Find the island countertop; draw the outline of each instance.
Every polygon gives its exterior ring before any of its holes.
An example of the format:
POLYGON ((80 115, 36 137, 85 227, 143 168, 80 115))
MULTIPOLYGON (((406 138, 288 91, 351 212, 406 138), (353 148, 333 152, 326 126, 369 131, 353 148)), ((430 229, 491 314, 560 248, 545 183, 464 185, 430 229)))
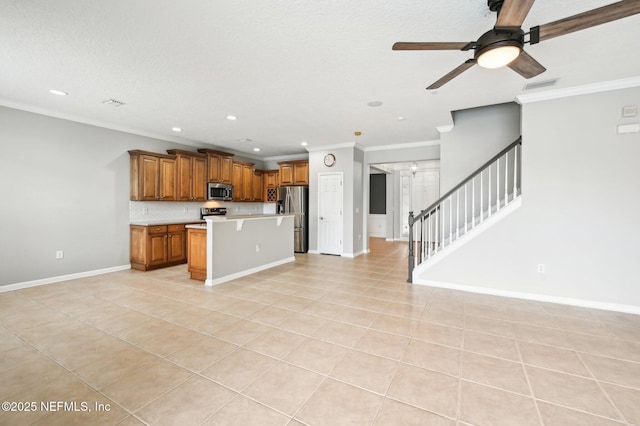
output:
POLYGON ((130 225, 141 226, 159 226, 163 225, 184 224, 206 224, 205 220, 201 220, 197 219, 189 220, 187 219, 179 220, 173 219, 175 220, 164 220, 146 221, 142 221, 130 222, 130 225))
POLYGON ((292 214, 249 214, 245 215, 237 215, 215 216, 211 216, 214 221, 233 220, 259 219, 269 218, 276 217, 282 217, 295 216, 292 214))

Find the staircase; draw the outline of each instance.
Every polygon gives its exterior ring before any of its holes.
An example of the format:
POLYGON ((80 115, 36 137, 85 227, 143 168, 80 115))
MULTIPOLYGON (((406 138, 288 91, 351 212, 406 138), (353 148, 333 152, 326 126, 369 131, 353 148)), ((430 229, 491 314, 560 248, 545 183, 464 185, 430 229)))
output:
POLYGON ((427 208, 414 217, 413 211, 409 213, 409 237, 408 282, 413 282, 414 269, 427 266, 443 256, 452 249, 471 237, 481 229, 485 229, 490 222, 507 211, 513 206, 520 202, 521 190, 521 153, 522 145, 521 138, 518 138, 427 208))

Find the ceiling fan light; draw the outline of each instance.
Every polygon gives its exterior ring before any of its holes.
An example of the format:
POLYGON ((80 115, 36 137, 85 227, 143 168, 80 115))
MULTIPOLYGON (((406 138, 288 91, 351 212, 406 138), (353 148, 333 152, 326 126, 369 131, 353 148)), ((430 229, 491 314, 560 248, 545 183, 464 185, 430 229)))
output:
POLYGON ((521 49, 517 46, 507 45, 493 48, 494 49, 488 49, 480 54, 477 59, 477 63, 484 68, 493 69, 505 66, 514 60, 519 56, 521 49))

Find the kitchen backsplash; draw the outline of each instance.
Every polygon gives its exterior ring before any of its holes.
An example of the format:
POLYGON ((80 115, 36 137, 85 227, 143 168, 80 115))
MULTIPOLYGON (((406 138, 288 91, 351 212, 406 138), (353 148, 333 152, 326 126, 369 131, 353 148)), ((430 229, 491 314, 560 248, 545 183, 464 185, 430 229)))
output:
POLYGON ((230 202, 210 201, 205 203, 183 202, 164 202, 142 201, 130 201, 130 222, 158 221, 165 220, 200 220, 200 207, 226 207, 229 215, 260 214, 271 214, 275 213, 275 203, 260 203, 230 202))

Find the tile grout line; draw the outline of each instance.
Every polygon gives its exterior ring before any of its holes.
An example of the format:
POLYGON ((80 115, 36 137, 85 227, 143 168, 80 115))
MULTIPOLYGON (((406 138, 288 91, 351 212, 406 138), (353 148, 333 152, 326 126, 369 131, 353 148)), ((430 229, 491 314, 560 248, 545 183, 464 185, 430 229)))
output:
POLYGON ((541 413, 540 408, 538 404, 537 399, 532 386, 524 361, 518 342, 518 340, 515 340, 515 346, 518 354, 520 367, 521 367, 528 386, 532 401, 533 401, 536 412, 538 417, 538 421, 541 426, 544 426, 545 423, 541 413))
POLYGON ((591 375, 597 386, 599 390, 603 393, 607 400, 615 410, 616 412, 625 423, 629 423, 626 418, 603 387, 599 380, 585 361, 579 352, 577 352, 578 358, 582 364, 591 375))

